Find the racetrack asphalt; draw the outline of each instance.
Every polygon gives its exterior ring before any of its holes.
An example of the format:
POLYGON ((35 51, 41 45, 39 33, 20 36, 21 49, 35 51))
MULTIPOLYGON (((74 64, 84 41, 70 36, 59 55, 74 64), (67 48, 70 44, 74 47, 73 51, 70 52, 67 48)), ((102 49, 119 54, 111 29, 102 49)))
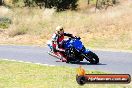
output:
POLYGON ((107 72, 120 74, 132 74, 132 53, 128 52, 117 52, 107 51, 93 50, 98 56, 100 59, 100 63, 96 65, 89 64, 85 59, 84 61, 77 64, 68 64, 64 62, 60 62, 59 59, 54 58, 56 57, 50 56, 47 52, 50 50, 46 47, 29 46, 23 46, 7 45, 0 45, 0 57, 1 59, 5 58, 9 60, 13 60, 20 61, 36 63, 52 65, 59 66, 68 66, 78 68, 81 64, 85 69, 90 70, 95 70, 107 72))

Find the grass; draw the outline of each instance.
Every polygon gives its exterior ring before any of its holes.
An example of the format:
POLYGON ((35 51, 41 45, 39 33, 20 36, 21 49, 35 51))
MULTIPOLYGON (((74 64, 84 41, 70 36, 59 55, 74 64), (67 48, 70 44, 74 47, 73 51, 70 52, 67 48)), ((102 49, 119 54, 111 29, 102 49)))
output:
MULTIPOLYGON (((55 27, 59 25, 63 25, 65 29, 66 32, 69 32, 81 37, 85 45, 89 47, 96 48, 121 49, 119 50, 132 50, 132 29, 131 31, 132 25, 131 27, 132 22, 131 18, 132 10, 132 3, 128 1, 123 1, 125 2, 120 3, 120 5, 109 8, 107 11, 99 11, 95 12, 95 9, 91 7, 91 8, 87 7, 86 0, 79 1, 80 4, 79 11, 65 11, 58 13, 53 9, 48 9, 28 8, 16 8, 8 9, 4 7, 1 7, 0 11, 3 11, 0 15, 1 17, 4 16, 11 19, 13 24, 10 25, 4 32, 0 32, 0 44, 31 44, 42 45, 46 43, 51 37, 55 30, 55 27)), ((91 2, 92 3, 95 1, 91 2)))
MULTIPOLYGON (((78 85, 76 82, 76 69, 74 68, 62 66, 63 67, 57 66, 47 66, 39 65, 28 63, 24 63, 20 62, 10 61, 0 60, 0 88, 89 88, 87 87, 96 88, 127 88, 131 88, 132 86, 131 84, 87 84, 83 86, 78 85)), ((86 71, 86 73, 95 74, 103 74, 106 72, 94 71, 86 71)))

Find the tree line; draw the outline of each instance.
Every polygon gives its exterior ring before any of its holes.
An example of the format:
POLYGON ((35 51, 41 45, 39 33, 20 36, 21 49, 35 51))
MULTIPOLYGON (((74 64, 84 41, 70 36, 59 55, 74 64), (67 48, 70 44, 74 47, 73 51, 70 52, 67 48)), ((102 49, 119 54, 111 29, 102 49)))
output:
MULTIPOLYGON (((68 9, 75 10, 77 9, 78 3, 77 5, 78 0, 21 0, 24 4, 24 6, 28 7, 26 6, 30 7, 39 6, 40 8, 44 8, 42 7, 47 8, 54 8, 58 10, 56 11, 63 11, 68 9)), ((20 1, 20 0, 13 0, 13 2, 14 4, 20 1)))
MULTIPOLYGON (((20 2, 24 4, 24 7, 32 7, 39 6, 41 8, 54 8, 58 10, 56 11, 63 11, 68 9, 75 10, 76 10, 78 6, 78 1, 80 0, 9 0, 7 1, 12 1, 12 4, 15 5, 20 2)), ((117 0, 95 0, 96 4, 95 2, 95 7, 98 9, 105 8, 103 7, 107 8, 108 6, 112 6, 112 5, 117 3, 117 0)), ((94 0, 87 0, 88 5, 92 3, 91 2, 94 0)), ((0 4, 1 6, 3 2, 4 4, 4 0, 0 0, 0 4)), ((16 5, 19 6, 21 5, 16 5)))

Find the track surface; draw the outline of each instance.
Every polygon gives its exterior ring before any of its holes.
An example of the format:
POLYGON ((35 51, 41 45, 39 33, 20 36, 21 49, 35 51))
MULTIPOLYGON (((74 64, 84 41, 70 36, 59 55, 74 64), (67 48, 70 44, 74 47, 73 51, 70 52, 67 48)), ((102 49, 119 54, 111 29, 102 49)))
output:
POLYGON ((99 56, 100 60, 100 63, 97 65, 92 65, 90 64, 86 61, 85 60, 79 64, 68 64, 64 62, 59 62, 59 60, 51 56, 47 53, 49 49, 45 47, 41 48, 43 47, 26 46, 14 46, 4 45, 0 45, 0 58, 5 58, 11 60, 23 61, 28 62, 38 63, 51 65, 62 66, 66 66, 75 67, 75 68, 80 66, 78 65, 82 65, 85 69, 92 70, 105 71, 115 73, 123 73, 132 74, 132 53, 123 52, 119 52, 103 51, 93 51, 99 56))

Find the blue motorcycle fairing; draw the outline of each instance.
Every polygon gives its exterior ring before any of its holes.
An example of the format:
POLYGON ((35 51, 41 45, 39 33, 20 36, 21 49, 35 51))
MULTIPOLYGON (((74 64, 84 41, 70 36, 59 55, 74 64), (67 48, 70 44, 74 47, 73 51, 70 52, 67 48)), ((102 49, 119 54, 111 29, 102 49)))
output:
POLYGON ((81 41, 79 40, 81 39, 68 39, 70 40, 66 40, 64 44, 64 48, 68 48, 72 47, 72 46, 78 50, 81 50, 83 47, 83 45, 81 41))
POLYGON ((89 49, 85 49, 83 50, 84 45, 82 43, 80 40, 81 39, 68 39, 70 40, 66 40, 64 43, 64 48, 66 49, 72 47, 74 47, 79 53, 80 51, 84 54, 86 54, 90 52, 90 50, 89 49))
POLYGON ((82 43, 79 39, 75 39, 73 43, 73 45, 77 50, 81 50, 83 48, 83 44, 82 43))
POLYGON ((72 45, 72 41, 70 40, 65 40, 63 44, 64 48, 65 49, 70 48, 72 45))

